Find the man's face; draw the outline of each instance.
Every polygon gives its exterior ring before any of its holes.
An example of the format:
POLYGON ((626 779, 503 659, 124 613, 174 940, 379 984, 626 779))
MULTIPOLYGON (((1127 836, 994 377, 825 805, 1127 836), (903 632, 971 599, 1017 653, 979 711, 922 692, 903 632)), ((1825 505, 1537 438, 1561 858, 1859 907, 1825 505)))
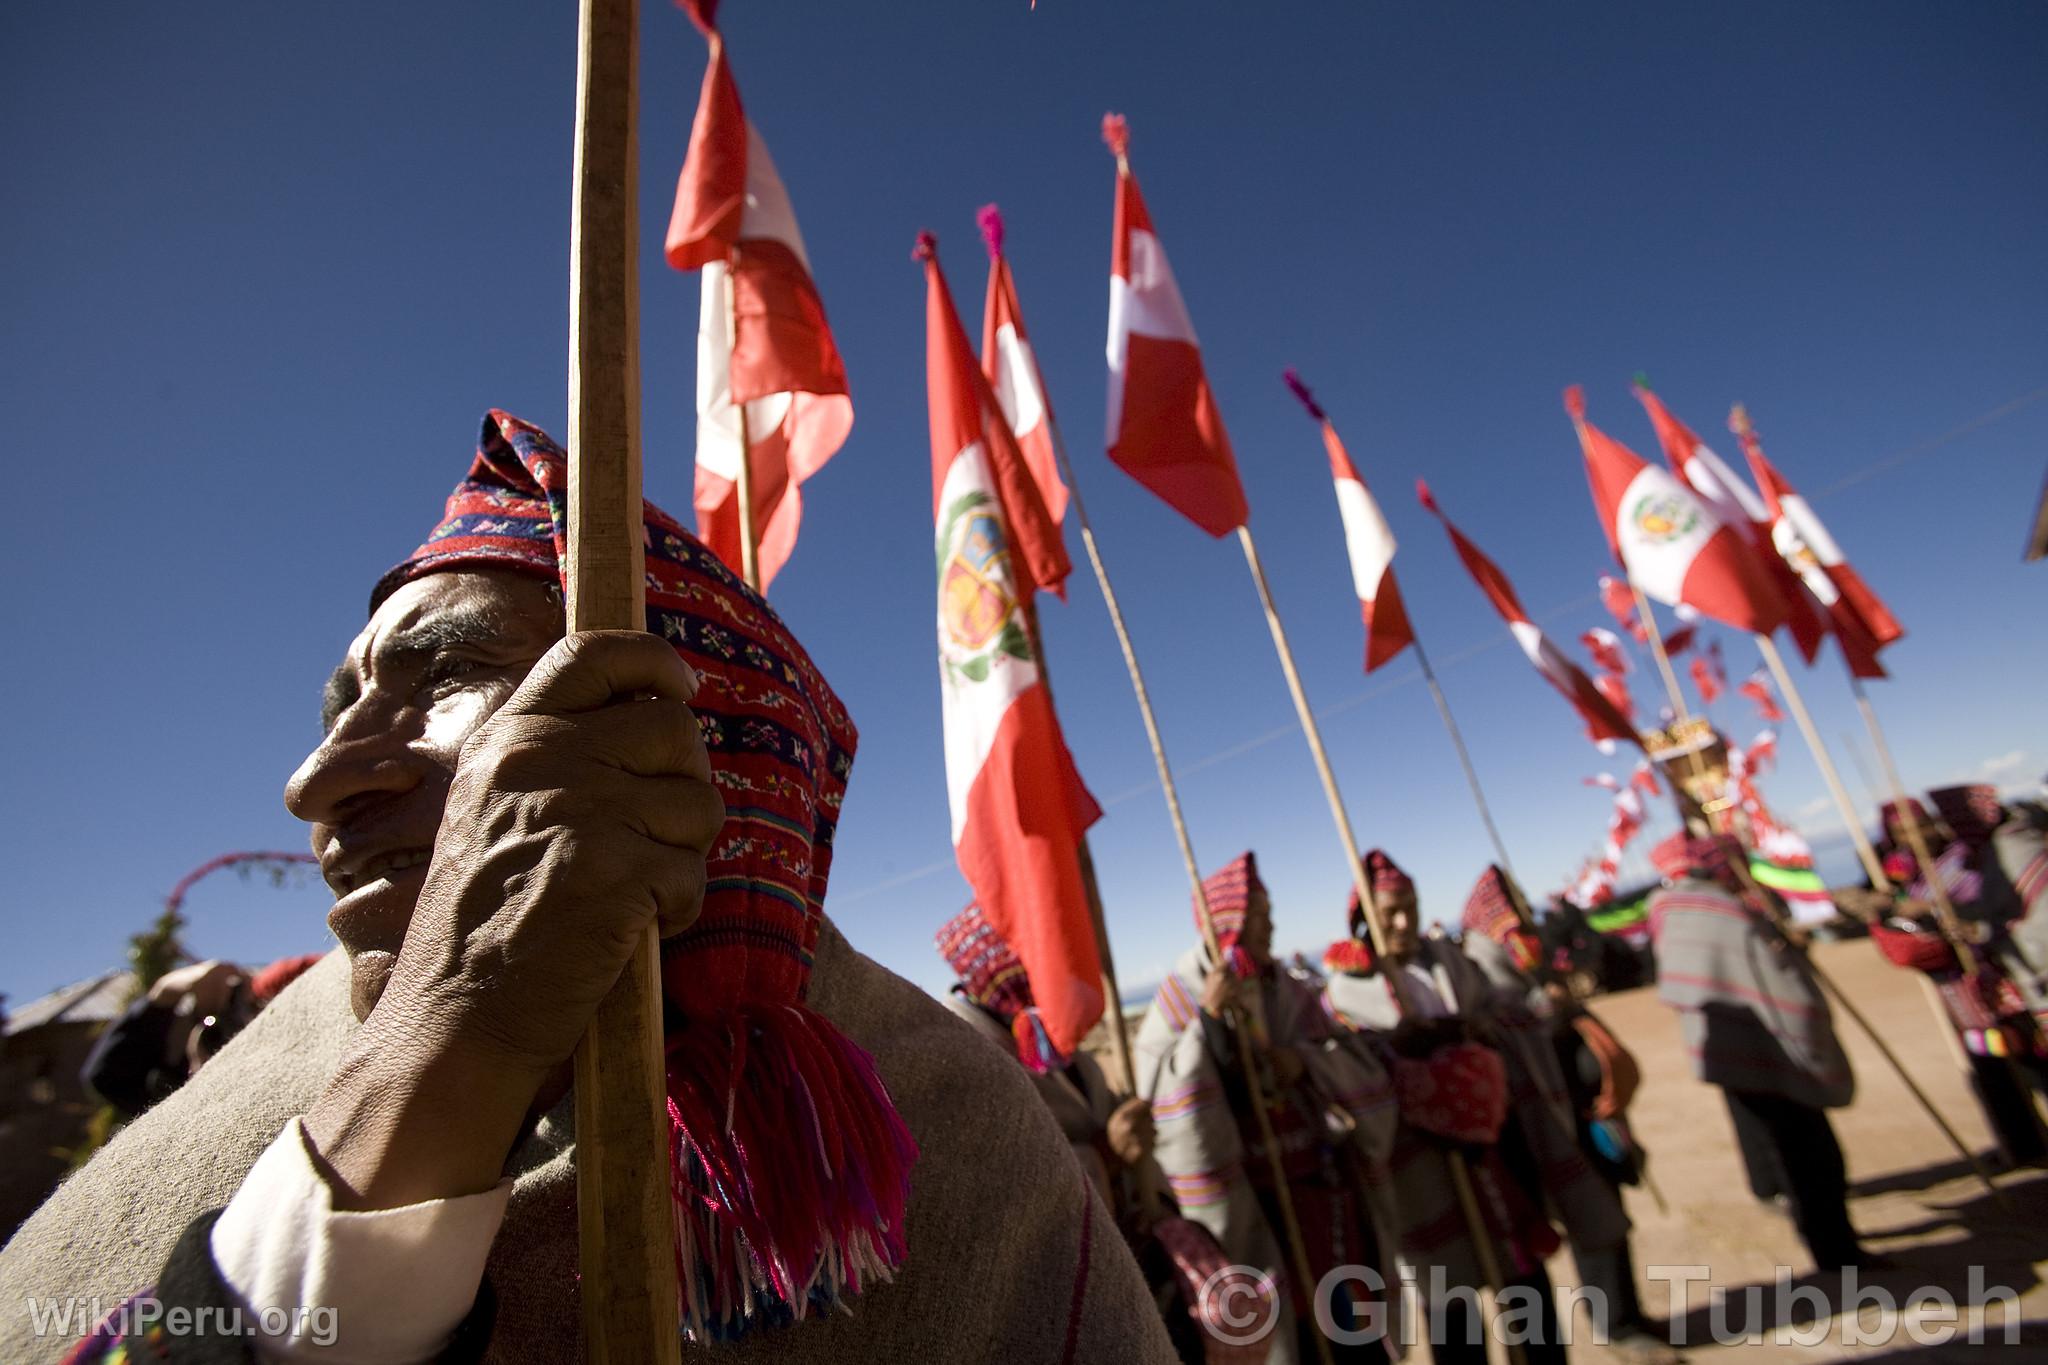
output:
POLYGON ((366 1016, 384 991, 423 883, 463 743, 504 703, 563 630, 559 598, 546 582, 498 573, 439 573, 403 585, 381 604, 328 681, 323 699, 324 738, 288 782, 284 798, 291 812, 311 825, 311 845, 336 900, 327 921, 352 961, 352 1004, 358 1019, 366 1016))
POLYGON ((1416 897, 1412 892, 1402 891, 1389 896, 1385 905, 1385 920, 1388 937, 1387 952, 1398 961, 1413 955, 1419 949, 1420 937, 1419 915, 1416 897))
POLYGON ((1270 961, 1273 929, 1270 898, 1262 888, 1254 888, 1249 899, 1243 924, 1237 941, 1256 962, 1263 964, 1270 961))

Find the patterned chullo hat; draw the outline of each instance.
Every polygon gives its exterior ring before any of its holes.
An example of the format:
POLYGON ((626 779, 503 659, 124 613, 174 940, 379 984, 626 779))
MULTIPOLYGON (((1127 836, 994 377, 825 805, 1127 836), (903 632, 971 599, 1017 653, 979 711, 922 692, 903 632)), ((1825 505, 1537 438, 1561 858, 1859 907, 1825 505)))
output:
MULTIPOLYGON (((1265 895, 1267 890, 1259 876, 1254 853, 1248 851, 1203 881, 1202 888, 1218 944, 1233 975, 1243 978, 1255 976, 1263 966, 1241 944, 1242 931, 1254 894, 1265 895)), ((1192 908, 1199 928, 1202 904, 1196 900, 1192 908)))
POLYGON ((1540 938, 1524 923, 1514 891, 1504 871, 1497 865, 1489 864, 1475 885, 1462 912, 1461 925, 1468 935, 1476 934, 1494 940, 1506 948, 1515 965, 1525 972, 1534 972, 1541 960, 1540 938))
MULTIPOLYGON (((886 1279, 905 1257, 904 1208, 916 1145, 867 1053, 805 1004, 838 818, 858 735, 844 707, 777 615, 700 542, 649 503, 644 508, 647 630, 668 640, 703 679, 693 702, 726 818, 706 860, 705 901, 695 925, 662 945, 661 969, 670 1021, 666 1044, 681 1319, 692 1334, 719 1338, 838 1305, 871 1279, 886 1279)), ((441 571, 502 571, 559 582, 566 553, 567 455, 543 431, 500 410, 486 414, 475 460, 425 544, 378 582, 370 608, 406 582, 441 571)))
POLYGON ((998 1017, 1011 1031, 1019 1060, 1033 1073, 1044 1074, 1065 1066, 1068 1060, 1057 1051, 1039 1018, 1028 976, 1020 957, 987 920, 977 904, 971 904, 941 927, 935 936, 935 947, 957 975, 956 991, 998 1017))

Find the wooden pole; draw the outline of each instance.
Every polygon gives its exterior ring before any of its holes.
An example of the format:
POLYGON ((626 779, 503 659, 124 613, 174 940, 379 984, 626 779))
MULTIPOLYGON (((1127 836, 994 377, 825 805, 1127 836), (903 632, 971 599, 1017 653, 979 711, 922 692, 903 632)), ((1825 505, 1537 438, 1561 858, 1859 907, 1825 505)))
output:
MULTIPOLYGON (((1385 955, 1388 940, 1383 913, 1377 904, 1329 758, 1297 669, 1285 630, 1277 611, 1248 525, 1239 525, 1238 534, 1301 725, 1315 761, 1376 953, 1387 965, 1382 972, 1399 1015, 1412 1017, 1400 974, 1385 955)), ((1494 1242, 1474 1194, 1463 1152, 1447 1148, 1444 1155, 1482 1272, 1496 1292, 1504 1286, 1494 1242)), ((1511 1361, 1523 1361, 1522 1346, 1511 1341, 1507 1347, 1511 1361)))
MULTIPOLYGON (((760 593, 762 586, 758 557, 758 538, 754 520, 749 434, 746 404, 737 400, 734 390, 733 363, 736 359, 738 342, 737 289, 736 283, 741 247, 736 243, 729 254, 724 282, 728 320, 729 350, 727 373, 728 397, 733 399, 738 441, 738 469, 735 492, 739 513, 743 580, 750 589, 760 593)), ((722 37, 714 30, 711 37, 712 44, 722 44, 722 37)))
POLYGON ((1873 888, 1880 891, 1890 891, 1891 885, 1851 803, 1831 759, 1773 640, 1767 635, 1759 633, 1754 638, 1822 775, 1873 888))
MULTIPOLYGON (((1224 962, 1202 878, 1142 670, 1098 546, 1058 427, 1049 423, 1057 459, 1066 482, 1084 544, 1111 619, 1133 685, 1196 906, 1200 931, 1212 966, 1221 966, 1224 962)), ((1268 1155, 1292 1269, 1306 1294, 1312 1294, 1316 1283, 1299 1226, 1249 1038, 1249 1024, 1241 1018, 1235 1030, 1240 1068, 1246 1079, 1252 1106, 1268 1155)), ((1330 1344, 1319 1330, 1313 1333, 1321 1365, 1334 1365, 1330 1344)), ((1133 1094, 1138 1093, 1133 1065, 1133 1094)))
POLYGON ((1420 670, 1455 749, 1480 816, 1495 850, 1501 868, 1516 889, 1513 899, 1525 923, 1530 919, 1506 846, 1493 818, 1469 752, 1418 636, 1412 636, 1412 643, 1420 670))
MULTIPOLYGON (((644 630, 637 270, 637 0, 580 0, 572 218, 568 451, 567 628, 644 630)), ((650 923, 616 985, 600 1007, 575 1057, 581 1293, 586 1357, 594 1363, 680 1360, 679 1299, 670 1179, 657 929, 650 923)))

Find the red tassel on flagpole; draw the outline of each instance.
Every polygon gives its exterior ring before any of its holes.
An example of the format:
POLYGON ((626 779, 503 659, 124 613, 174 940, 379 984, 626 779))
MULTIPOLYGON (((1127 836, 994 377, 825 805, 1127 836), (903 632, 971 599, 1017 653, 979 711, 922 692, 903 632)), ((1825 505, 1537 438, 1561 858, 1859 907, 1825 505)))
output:
POLYGON ((1127 156, 1129 139, 1127 120, 1123 115, 1111 112, 1104 114, 1101 127, 1103 140, 1113 154, 1121 158, 1127 156))
POLYGON ((991 203, 981 207, 977 213, 977 221, 992 259, 999 259, 1002 255, 1005 236, 1004 222, 998 205, 991 203))

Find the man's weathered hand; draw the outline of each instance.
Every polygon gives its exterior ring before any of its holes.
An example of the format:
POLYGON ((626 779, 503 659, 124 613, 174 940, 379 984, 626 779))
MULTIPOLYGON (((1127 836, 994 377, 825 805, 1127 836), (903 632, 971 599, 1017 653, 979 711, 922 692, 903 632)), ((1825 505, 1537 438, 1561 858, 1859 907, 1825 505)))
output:
POLYGON ((371 1019, 400 1010, 421 1010, 461 1048, 540 1079, 567 1058, 652 919, 667 936, 690 926, 702 907, 706 853, 724 818, 698 724, 688 705, 699 681, 666 641, 641 632, 591 632, 567 637, 544 655, 515 694, 463 747, 425 884, 389 986, 371 1019))
POLYGON ((1218 1020, 1238 997, 1238 980, 1226 966, 1218 965, 1211 969, 1205 981, 1199 1004, 1200 1011, 1218 1020))
POLYGON ((307 1133, 337 1180, 339 1207, 378 1208, 489 1188, 518 1137, 535 1095, 568 1058, 650 922, 671 934, 689 926, 702 908, 706 854, 724 819, 698 723, 689 706, 699 681, 666 641, 641 632, 586 632, 559 641, 462 749, 424 885, 388 984, 329 1088, 306 1117, 307 1133))

